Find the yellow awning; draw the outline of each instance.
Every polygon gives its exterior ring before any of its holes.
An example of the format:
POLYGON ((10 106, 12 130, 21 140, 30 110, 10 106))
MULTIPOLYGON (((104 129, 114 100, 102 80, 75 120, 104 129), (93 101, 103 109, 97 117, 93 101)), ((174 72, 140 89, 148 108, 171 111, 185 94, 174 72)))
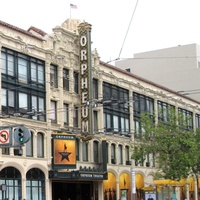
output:
POLYGON ((151 191, 155 189, 152 185, 144 187, 143 186, 142 190, 147 191, 151 191))
POLYGON ((169 179, 162 179, 160 180, 154 180, 153 183, 155 185, 175 185, 176 186, 181 185, 185 185, 185 181, 184 180, 186 179, 182 179, 179 181, 177 181, 169 179))

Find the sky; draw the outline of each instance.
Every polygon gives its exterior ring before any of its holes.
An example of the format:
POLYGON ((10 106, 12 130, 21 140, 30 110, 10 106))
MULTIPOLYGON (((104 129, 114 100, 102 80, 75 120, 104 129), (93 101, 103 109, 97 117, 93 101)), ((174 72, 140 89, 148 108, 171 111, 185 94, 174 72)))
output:
POLYGON ((118 59, 133 58, 134 54, 149 51, 172 47, 180 45, 185 45, 195 43, 200 44, 200 0, 100 0, 34 0, 2 0, 1 3, 0 20, 28 31, 29 26, 34 26, 48 33, 52 33, 52 28, 62 24, 66 19, 71 18, 83 20, 91 24, 92 28, 91 36, 92 40, 92 49, 96 48, 102 61, 114 64, 114 60, 118 59), (76 5, 78 9, 70 9, 70 4, 76 5))

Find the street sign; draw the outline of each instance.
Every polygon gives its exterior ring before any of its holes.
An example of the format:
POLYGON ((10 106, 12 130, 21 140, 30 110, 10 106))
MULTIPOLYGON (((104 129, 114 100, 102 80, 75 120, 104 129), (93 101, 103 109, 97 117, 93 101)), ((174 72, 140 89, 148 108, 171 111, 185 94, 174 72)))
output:
POLYGON ((10 143, 9 139, 10 139, 9 129, 3 129, 5 130, 0 130, 0 143, 1 145, 8 144, 10 143))

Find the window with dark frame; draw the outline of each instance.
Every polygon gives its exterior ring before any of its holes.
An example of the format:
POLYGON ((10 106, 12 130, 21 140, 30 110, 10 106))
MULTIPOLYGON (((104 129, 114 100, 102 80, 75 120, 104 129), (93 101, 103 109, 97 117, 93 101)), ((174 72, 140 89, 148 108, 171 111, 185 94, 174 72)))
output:
MULTIPOLYGON (((21 184, 22 186, 22 179, 20 171, 14 167, 10 167, 8 166, 2 169, 1 170, 1 177, 0 184, 6 185, 6 195, 7 199, 20 199, 22 190, 21 184)), ((0 199, 6 199, 3 197, 5 197, 3 192, 1 192, 0 195, 0 199)))
POLYGON ((105 82, 103 82, 103 101, 102 101, 104 113, 104 122, 105 132, 109 132, 122 133, 128 134, 130 131, 130 123, 129 102, 129 92, 128 90, 105 82))
POLYGON ((26 148, 26 156, 29 157, 33 157, 33 134, 31 131, 31 136, 29 140, 26 144, 25 146, 26 148))
POLYGON ((51 118, 51 122, 56 123, 57 121, 57 102, 56 101, 52 101, 51 99, 51 109, 50 114, 51 118))
POLYGON ((118 164, 123 164, 123 150, 122 145, 118 145, 118 164))
POLYGON ((43 133, 39 133, 41 132, 37 133, 37 157, 39 158, 43 158, 44 156, 44 137, 43 133))
POLYGON ((78 72, 74 72, 74 92, 78 94, 79 92, 79 76, 78 72))
POLYGON ((196 128, 200 128, 200 114, 196 114, 196 128))
POLYGON ((78 116, 79 118, 78 111, 78 106, 74 106, 74 110, 73 119, 73 123, 74 127, 78 127, 79 123, 78 125, 78 116))
POLYGON ((179 108, 178 107, 179 118, 180 116, 179 122, 179 126, 184 129, 186 130, 190 130, 194 129, 193 120, 193 114, 192 112, 185 109, 179 108))
POLYGON ((45 97, 46 93, 45 86, 45 62, 27 55, 10 50, 6 48, 2 47, 1 51, 2 71, 1 75, 2 79, 2 115, 12 115, 17 114, 24 117, 36 120, 44 121, 46 120, 44 111, 46 106, 45 105, 45 97), (40 115, 38 114, 40 111, 40 115), (27 113, 31 113, 30 115, 27 113))
POLYGON ((58 70, 57 67, 57 66, 51 64, 50 67, 50 85, 55 88, 58 88, 58 71, 56 70, 58 70))
POLYGON ((98 141, 94 141, 93 144, 93 157, 94 155, 93 159, 94 157, 94 162, 98 163, 99 161, 99 150, 98 152, 99 145, 98 141))
POLYGON ((88 161, 88 143, 85 141, 83 141, 82 144, 82 153, 83 161, 88 161))
POLYGON ((99 131, 98 126, 98 111, 93 111, 93 121, 94 127, 94 131, 98 132, 99 131))
POLYGON ((63 90, 68 91, 69 91, 69 82, 70 84, 69 77, 69 69, 63 69, 63 90))
POLYGON ((26 174, 26 198, 29 199, 45 199, 45 176, 43 172, 40 169, 36 168, 31 168, 26 174))
POLYGON ((111 144, 111 162, 112 164, 116 164, 116 151, 115 153, 116 149, 116 145, 115 144, 111 144))
POLYGON ((130 150, 129 146, 125 146, 125 156, 126 164, 128 165, 130 161, 129 155, 131 153, 129 152, 130 150))
POLYGON ((175 114, 175 106, 173 106, 167 103, 160 101, 157 102, 158 108, 158 120, 163 122, 166 123, 170 121, 171 119, 172 121, 172 116, 171 116, 174 112, 175 114))
POLYGON ((140 119, 140 115, 143 113, 148 112, 152 118, 152 120, 154 120, 153 115, 154 117, 154 99, 151 98, 147 96, 137 93, 133 92, 133 110, 134 120, 135 134, 135 138, 140 138, 142 135, 142 129, 140 119))
POLYGON ((69 104, 64 104, 64 110, 63 114, 64 114, 63 118, 64 120, 64 125, 68 126, 69 124, 69 104))
POLYGON ((93 79, 93 97, 94 99, 98 99, 98 80, 97 79, 93 79))

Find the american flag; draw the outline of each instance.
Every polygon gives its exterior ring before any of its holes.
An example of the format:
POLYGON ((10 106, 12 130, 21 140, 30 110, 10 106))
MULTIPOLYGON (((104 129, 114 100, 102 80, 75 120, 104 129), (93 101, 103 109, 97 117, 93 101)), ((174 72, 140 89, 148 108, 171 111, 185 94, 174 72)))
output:
POLYGON ((77 5, 71 4, 70 3, 70 8, 77 9, 77 5))

